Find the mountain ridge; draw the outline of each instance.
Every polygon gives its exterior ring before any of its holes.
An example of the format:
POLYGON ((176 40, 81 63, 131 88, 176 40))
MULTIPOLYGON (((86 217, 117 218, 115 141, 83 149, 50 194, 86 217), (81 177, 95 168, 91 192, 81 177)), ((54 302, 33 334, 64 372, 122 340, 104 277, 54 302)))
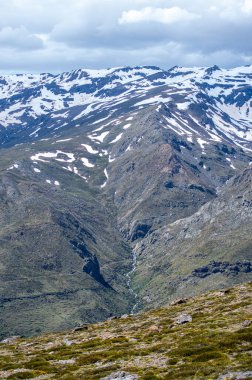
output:
POLYGON ((195 71, 176 67, 166 72, 155 67, 118 69, 107 77, 96 71, 91 81, 78 69, 71 78, 65 74, 57 77, 63 87, 45 88, 36 85, 23 91, 15 81, 13 88, 14 94, 0 92, 0 147, 1 151, 0 174, 0 249, 1 265, 0 270, 1 338, 11 334, 32 335, 46 331, 58 331, 86 322, 98 321, 109 317, 162 305, 175 297, 189 296, 247 281, 251 277, 250 234, 252 227, 250 222, 252 142, 251 125, 251 67, 226 71, 214 67, 195 71), (193 232, 192 221, 198 229, 195 239, 185 238, 187 230, 193 232), (242 181, 246 179, 246 186, 240 185, 239 191, 231 178, 242 181), (219 209, 229 218, 226 224, 219 215, 219 209), (167 234, 169 227, 174 234, 171 239, 167 234), (16 119, 17 123, 9 123, 9 116, 16 119), (239 221, 244 229, 234 229, 239 221), (233 200, 232 191, 240 198, 233 200), (243 199, 247 206, 242 206, 239 199, 243 199), (56 110, 58 104, 66 108, 56 110), (214 235, 218 245, 211 240, 214 235), (247 226, 243 220, 247 214, 247 226))
MULTIPOLYGON (((32 80, 33 76, 23 75, 26 80, 30 78, 26 84, 28 88, 16 86, 16 79, 23 76, 10 76, 13 80, 14 85, 3 83, 6 77, 2 77, 0 106, 3 110, 0 114, 2 129, 8 126, 14 128, 15 134, 20 123, 26 128, 27 124, 32 125, 36 119, 36 127, 30 131, 30 141, 42 129, 46 127, 43 121, 43 115, 51 114, 56 125, 50 125, 50 129, 57 130, 63 128, 66 116, 62 111, 71 110, 67 117, 72 123, 90 115, 95 110, 98 114, 101 107, 107 108, 113 115, 114 111, 110 101, 116 99, 118 104, 123 103, 127 106, 128 100, 136 99, 135 102, 138 107, 142 105, 156 103, 158 99, 157 91, 163 102, 174 99, 185 111, 190 106, 195 108, 198 104, 202 105, 205 100, 211 103, 209 95, 218 102, 217 107, 214 111, 217 127, 225 128, 225 123, 219 121, 218 113, 222 112, 226 118, 226 104, 230 107, 229 113, 232 112, 234 117, 234 128, 236 128, 235 119, 239 118, 239 122, 243 128, 244 132, 239 132, 239 139, 244 142, 241 137, 246 135, 246 127, 250 126, 249 111, 247 101, 251 96, 251 66, 227 70, 218 70, 218 75, 213 68, 203 69, 205 68, 187 69, 175 67, 167 71, 151 66, 142 67, 113 69, 105 70, 95 70, 95 74, 90 75, 84 70, 79 70, 54 76, 49 75, 48 89, 42 77, 41 84, 35 81, 32 87, 32 80), (85 108, 80 112, 76 111, 80 105, 82 108, 85 103, 85 108), (147 92, 146 101, 136 102, 145 96, 147 92), (154 90, 153 102, 150 96, 154 90), (185 89, 190 93, 184 96, 185 89), (84 77, 84 83, 80 82, 84 77), (197 96, 193 96, 193 91, 197 96)), ((206 123, 210 115, 205 115, 206 123)), ((248 135, 248 141, 252 141, 248 135)))

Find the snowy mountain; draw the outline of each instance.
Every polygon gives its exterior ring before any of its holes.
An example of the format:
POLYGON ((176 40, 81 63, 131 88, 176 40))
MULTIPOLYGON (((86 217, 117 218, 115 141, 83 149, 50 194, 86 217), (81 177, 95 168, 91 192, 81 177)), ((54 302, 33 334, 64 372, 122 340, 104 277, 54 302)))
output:
POLYGON ((33 335, 45 331, 58 331, 86 322, 100 321, 109 317, 163 305, 175 298, 189 296, 251 280, 252 266, 252 220, 251 216, 252 194, 252 136, 251 99, 252 65, 228 70, 216 68, 187 68, 175 67, 167 71, 150 66, 101 70, 78 70, 58 75, 13 75, 0 77, 0 273, 1 337, 16 334, 33 335))
POLYGON ((27 141, 47 135, 51 136, 60 135, 65 128, 83 123, 109 119, 126 109, 130 111, 138 110, 152 104, 163 103, 167 105, 175 104, 176 106, 170 118, 166 123, 169 128, 176 127, 181 134, 187 133, 189 139, 199 129, 204 141, 221 139, 234 142, 245 149, 252 149, 251 115, 252 79, 252 65, 228 70, 220 69, 216 66, 208 68, 187 68, 175 67, 167 71, 154 67, 148 67, 118 68, 103 70, 77 70, 59 75, 44 74, 38 75, 13 75, 0 77, 0 134, 2 144, 17 143, 20 133, 27 141))

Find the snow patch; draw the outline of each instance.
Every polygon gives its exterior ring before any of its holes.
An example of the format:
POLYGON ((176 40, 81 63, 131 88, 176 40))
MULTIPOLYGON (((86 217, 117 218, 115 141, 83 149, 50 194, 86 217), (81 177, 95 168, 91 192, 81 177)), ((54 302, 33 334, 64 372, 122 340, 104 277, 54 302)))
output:
POLYGON ((123 129, 126 130, 130 127, 131 127, 131 125, 133 124, 129 123, 125 125, 124 124, 123 129))
POLYGON ((133 150, 132 146, 130 145, 132 144, 130 144, 125 151, 125 152, 133 150))
MULTIPOLYGON (((101 119, 99 119, 92 123, 92 125, 98 124, 99 123, 108 119, 111 115, 109 114, 108 116, 101 119)), ((101 128, 103 128, 102 126, 101 128)))
POLYGON ((103 142, 106 137, 109 133, 109 131, 105 131, 107 132, 104 132, 100 135, 95 136, 93 135, 88 135, 89 138, 94 141, 97 140, 101 142, 103 142))
POLYGON ((226 160, 230 163, 230 167, 235 170, 236 170, 236 168, 233 164, 230 158, 226 158, 226 160))
POLYGON ((56 153, 50 152, 46 152, 38 153, 30 157, 32 161, 35 161, 50 162, 44 158, 53 158, 58 161, 61 162, 71 162, 75 161, 75 158, 73 153, 69 153, 58 150, 57 149, 56 153), (69 159, 57 158, 59 154, 66 155, 68 158, 69 159))
POLYGON ((73 168, 70 166, 66 167, 61 167, 64 169, 73 173, 77 175, 83 179, 87 182, 87 178, 86 177, 81 175, 78 170, 77 167, 73 167, 73 168))
POLYGON ((89 104, 82 112, 73 118, 73 120, 77 120, 81 118, 83 116, 84 116, 93 111, 93 104, 89 104))
POLYGON ((177 103, 177 107, 178 109, 183 111, 188 109, 190 104, 192 103, 190 102, 185 102, 183 103, 177 103))
POLYGON ((95 165, 89 162, 90 161, 86 158, 81 158, 82 163, 83 161, 84 166, 91 168, 95 167, 95 165))
POLYGON ((40 127, 38 128, 33 132, 30 134, 28 135, 30 136, 37 135, 37 132, 42 129, 40 127))
POLYGON ((89 145, 85 144, 80 144, 86 149, 88 153, 93 154, 95 154, 100 153, 98 151, 94 149, 89 145))
POLYGON ((110 163, 116 160, 114 159, 116 158, 112 158, 109 154, 109 160, 108 158, 109 162, 110 163))
POLYGON ((203 151, 205 149, 205 145, 210 143, 200 138, 197 138, 198 143, 203 151))
POLYGON ((12 170, 15 169, 13 168, 18 169, 19 165, 17 164, 15 164, 13 165, 6 170, 12 170))
POLYGON ((106 185, 108 180, 108 176, 107 169, 104 169, 104 173, 106 178, 106 181, 99 187, 104 188, 106 185))
POLYGON ((222 141, 220 137, 216 136, 216 135, 209 132, 208 132, 211 137, 212 140, 214 141, 221 142, 222 141))
POLYGON ((168 102, 172 99, 169 97, 162 97, 161 95, 157 95, 157 96, 145 99, 145 100, 135 103, 134 107, 135 106, 138 106, 142 108, 143 104, 144 105, 162 102, 168 102))
POLYGON ((120 133, 114 140, 110 142, 110 144, 115 143, 120 140, 123 134, 124 133, 120 133))
POLYGON ((56 143, 64 142, 69 141, 73 140, 71 139, 73 138, 67 138, 65 139, 57 140, 56 143))

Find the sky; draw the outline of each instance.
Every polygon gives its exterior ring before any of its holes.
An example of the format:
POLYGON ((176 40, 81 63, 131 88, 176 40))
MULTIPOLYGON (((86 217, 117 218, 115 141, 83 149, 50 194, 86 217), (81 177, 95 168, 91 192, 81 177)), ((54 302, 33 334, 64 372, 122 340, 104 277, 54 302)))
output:
POLYGON ((80 68, 104 68, 124 66, 153 65, 168 69, 173 66, 211 66, 215 64, 228 68, 252 63, 252 0, 110 0, 0 0, 0 73, 47 72, 57 73, 80 68))

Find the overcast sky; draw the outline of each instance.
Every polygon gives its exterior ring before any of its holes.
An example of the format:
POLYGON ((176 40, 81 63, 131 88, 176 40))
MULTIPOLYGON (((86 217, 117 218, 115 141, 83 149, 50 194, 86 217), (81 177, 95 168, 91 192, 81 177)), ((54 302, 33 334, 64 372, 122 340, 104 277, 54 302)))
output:
POLYGON ((102 68, 135 65, 155 65, 167 69, 175 65, 184 66, 209 66, 216 64, 222 67, 252 64, 252 0, 88 0, 0 0, 0 73, 25 72, 60 72, 80 68, 102 68))

